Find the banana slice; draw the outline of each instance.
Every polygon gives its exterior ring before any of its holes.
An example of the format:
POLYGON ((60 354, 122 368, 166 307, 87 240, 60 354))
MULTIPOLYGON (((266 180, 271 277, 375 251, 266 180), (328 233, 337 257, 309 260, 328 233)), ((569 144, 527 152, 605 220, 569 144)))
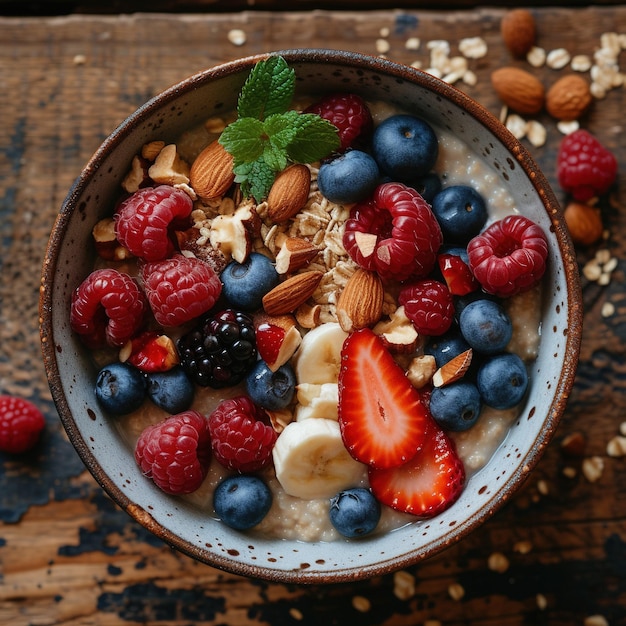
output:
POLYGON ((344 341, 349 334, 342 330, 339 324, 334 322, 329 322, 321 325, 309 331, 303 338, 295 357, 295 372, 299 384, 305 383, 320 384, 337 382, 341 359, 341 349, 344 341))
POLYGON ((359 485, 365 478, 365 466, 352 458, 343 444, 338 423, 334 420, 319 418, 293 422, 287 425, 276 441, 273 450, 273 458, 277 478, 286 493, 304 499, 331 498, 343 489, 359 485))
POLYGON ((336 420, 338 419, 338 383, 332 383, 317 384, 309 383, 302 383, 297 386, 297 398, 298 404, 296 408, 296 420, 312 418, 326 418, 336 420))

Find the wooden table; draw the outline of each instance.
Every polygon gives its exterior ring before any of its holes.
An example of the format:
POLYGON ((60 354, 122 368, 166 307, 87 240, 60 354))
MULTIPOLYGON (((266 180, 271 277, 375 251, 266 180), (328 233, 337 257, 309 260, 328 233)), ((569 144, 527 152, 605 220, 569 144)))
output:
MULTIPOLYGON (((40 265, 52 223, 71 182, 103 139, 134 109, 161 90, 199 70, 239 56, 271 50, 305 46, 348 49, 375 54, 388 47, 385 55, 398 62, 428 64, 427 41, 447 39, 455 55, 461 38, 482 36, 489 45, 489 56, 470 63, 478 78, 477 85, 457 84, 498 115, 501 105, 489 84, 490 71, 511 61, 498 35, 502 9, 479 9, 465 12, 388 11, 370 12, 247 12, 243 13, 0 18, 0 392, 28 396, 44 410, 48 423, 42 443, 33 454, 18 458, 0 455, 0 623, 13 626, 155 624, 365 624, 393 626, 426 624, 519 626, 528 624, 583 625, 588 616, 603 615, 611 626, 626 625, 626 459, 608 455, 607 447, 626 419, 626 305, 623 285, 626 247, 624 110, 626 106, 624 86, 611 90, 581 122, 615 152, 621 165, 620 190, 604 213, 609 238, 600 246, 619 260, 607 286, 584 280, 585 330, 578 378, 557 436, 522 491, 478 531, 440 555, 404 572, 415 581, 415 593, 406 599, 396 596, 394 575, 357 583, 326 587, 294 587, 240 578, 192 561, 155 539, 114 505, 86 471, 65 436, 51 401, 40 357, 37 314, 40 265), (560 440, 579 431, 588 441, 581 457, 564 456, 560 440), (605 466, 595 483, 582 472, 583 462, 596 456, 605 466), (245 32, 245 43, 236 45, 228 38, 235 29, 245 32), (411 36, 422 38, 419 51, 404 46, 411 36)), ((573 54, 592 54, 600 45, 602 32, 626 31, 626 6, 579 9, 535 9, 541 46, 548 50, 563 47, 573 54)), ((551 118, 540 115, 549 135, 544 147, 528 146, 555 187, 555 155, 562 136, 551 118)), ((567 70, 531 69, 547 86, 567 70)), ((579 249, 581 267, 597 251, 579 249)))

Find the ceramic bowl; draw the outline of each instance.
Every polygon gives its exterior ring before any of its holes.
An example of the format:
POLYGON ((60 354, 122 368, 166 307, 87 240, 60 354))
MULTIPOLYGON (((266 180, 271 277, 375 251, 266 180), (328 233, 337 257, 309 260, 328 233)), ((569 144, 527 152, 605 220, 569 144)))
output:
POLYGON ((431 520, 415 522, 389 533, 358 541, 306 542, 257 538, 231 529, 183 501, 160 492, 137 468, 131 451, 96 402, 93 391, 95 371, 87 351, 69 328, 70 295, 91 269, 94 259, 91 230, 95 222, 110 212, 132 158, 145 143, 158 138, 172 143, 182 132, 212 116, 235 108, 237 96, 250 70, 260 57, 236 60, 194 75, 153 98, 122 123, 104 142, 75 181, 55 222, 45 258, 41 297, 41 334, 45 366, 52 394, 66 432, 88 469, 111 498, 140 524, 178 550, 202 562, 241 575, 292 583, 333 583, 381 575, 428 558, 475 530, 512 496, 528 476, 548 444, 562 414, 574 379, 581 333, 581 299, 575 258, 555 195, 525 148, 487 111, 463 93, 428 74, 384 59, 337 51, 299 50, 280 52, 297 73, 299 93, 308 94, 340 90, 357 92, 372 100, 384 100, 415 113, 462 139, 479 158, 488 162, 523 213, 543 227, 550 243, 539 355, 532 366, 530 390, 520 415, 486 466, 471 477, 457 503, 431 520))

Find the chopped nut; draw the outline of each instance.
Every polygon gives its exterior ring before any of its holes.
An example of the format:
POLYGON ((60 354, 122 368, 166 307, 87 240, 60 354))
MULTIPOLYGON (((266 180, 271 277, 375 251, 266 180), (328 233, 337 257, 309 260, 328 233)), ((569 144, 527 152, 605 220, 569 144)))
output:
POLYGON ((165 146, 165 142, 155 140, 143 145, 141 151, 141 156, 145 159, 151 162, 154 162, 159 154, 165 146))
POLYGON ((124 190, 130 194, 135 193, 148 178, 148 170, 146 162, 137 155, 135 155, 131 162, 131 167, 122 182, 121 185, 124 190))
POLYGON ((430 355, 420 355, 412 360, 407 371, 407 377, 413 386, 417 389, 424 387, 432 378, 437 368, 434 356, 430 355))
POLYGON ((369 599, 363 596, 356 595, 352 599, 352 604, 354 608, 358 611, 363 613, 368 612, 371 608, 371 603, 369 599))
POLYGON ((563 476, 567 478, 572 479, 576 477, 578 472, 577 472, 576 468, 569 466, 567 466, 563 468, 562 472, 563 476))
POLYGON ((300 610, 294 607, 291 607, 289 611, 290 616, 294 619, 298 621, 299 621, 303 620, 304 616, 300 610))
POLYGON ((407 571, 402 570, 395 572, 393 577, 394 587, 393 592, 396 597, 401 600, 407 600, 414 596, 416 590, 415 581, 415 577, 407 571))
POLYGON ((561 452, 566 455, 572 457, 582 457, 585 452, 587 442, 585 436, 580 432, 576 431, 565 436, 561 442, 560 446, 561 448, 561 452))
POLYGON ((446 363, 434 373, 432 380, 434 387, 441 387, 454 382, 463 377, 471 364, 473 353, 471 348, 456 356, 446 363))
POLYGON ((620 424, 619 431, 621 435, 626 436, 626 421, 620 424))
POLYGON ((164 147, 159 153, 153 164, 148 171, 149 176, 155 183, 172 185, 189 183, 189 166, 180 156, 177 152, 176 144, 171 144, 164 147))
POLYGON ((303 303, 296 309, 295 314, 298 324, 304 328, 311 329, 317 327, 321 322, 320 318, 322 307, 318 304, 311 305, 307 303, 303 303))
POLYGON ((548 483, 544 480, 539 480, 537 483, 537 489, 540 494, 544 496, 548 495, 549 494, 549 490, 548 483))
POLYGON ((589 482, 593 483, 601 478, 604 468, 604 462, 602 458, 598 456, 593 456, 583 460, 582 468, 583 474, 589 482))
POLYGON ((504 573, 508 570, 510 565, 509 561, 505 555, 499 552, 494 552, 489 556, 488 561, 488 568, 492 571, 500 573, 504 573))
POLYGON ((576 120, 572 121, 559 121, 557 124, 557 129, 564 135, 570 134, 574 132, 580 128, 580 123, 576 120))

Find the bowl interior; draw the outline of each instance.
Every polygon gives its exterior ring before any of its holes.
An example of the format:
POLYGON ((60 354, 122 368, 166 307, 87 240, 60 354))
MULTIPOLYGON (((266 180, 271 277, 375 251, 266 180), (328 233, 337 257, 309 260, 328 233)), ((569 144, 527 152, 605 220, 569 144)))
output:
POLYGON ((461 138, 479 158, 487 160, 524 214, 541 225, 549 237, 550 257, 546 279, 540 354, 532 368, 528 400, 506 438, 486 467, 472 476, 459 500, 449 509, 432 520, 417 522, 384 535, 354 542, 308 543, 262 539, 234 531, 179 499, 165 495, 140 473, 126 444, 96 403, 93 393, 94 370, 86 351, 68 327, 71 293, 89 272, 93 262, 91 230, 97 220, 109 213, 131 161, 144 143, 158 138, 172 143, 182 131, 210 117, 234 109, 241 86, 257 57, 229 63, 191 77, 143 106, 117 129, 99 149, 71 189, 54 226, 44 264, 41 303, 43 355, 53 396, 66 431, 89 470, 112 498, 141 524, 181 551, 201 561, 243 575, 292 582, 336 582, 381 574, 407 565, 445 548, 484 521, 513 494, 535 464, 554 432, 573 381, 581 331, 580 296, 575 258, 554 197, 545 179, 523 147, 486 111, 459 91, 424 73, 377 58, 333 51, 288 51, 281 53, 295 69, 302 94, 351 89, 369 99, 388 100, 461 138))

